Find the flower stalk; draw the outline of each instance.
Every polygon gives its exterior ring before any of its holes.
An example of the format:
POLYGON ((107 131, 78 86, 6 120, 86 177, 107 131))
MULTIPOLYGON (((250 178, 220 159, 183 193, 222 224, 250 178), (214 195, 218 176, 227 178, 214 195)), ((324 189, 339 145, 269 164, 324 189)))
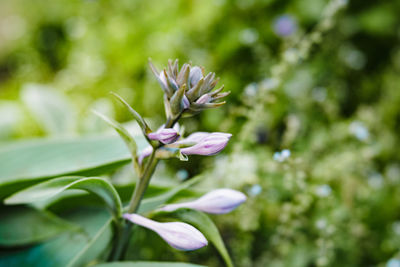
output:
MULTIPOLYGON (((173 247, 182 250, 193 250, 207 245, 207 240, 199 231, 190 225, 179 222, 165 223, 156 222, 137 214, 142 200, 160 159, 176 157, 187 161, 187 155, 215 155, 225 148, 231 136, 227 133, 205 133, 201 132, 195 133, 186 138, 179 139, 182 134, 173 127, 182 116, 191 116, 205 109, 217 107, 226 102, 216 102, 230 93, 220 93, 224 87, 214 90, 219 78, 215 79, 215 73, 204 74, 204 69, 197 66, 192 67, 191 64, 184 64, 179 72, 178 61, 169 61, 168 69, 160 72, 150 63, 151 68, 164 92, 164 102, 166 113, 166 123, 153 133, 143 118, 119 96, 114 94, 121 103, 126 106, 141 128, 144 135, 150 145, 138 155, 136 151, 137 147, 132 137, 120 126, 114 123, 114 127, 129 145, 133 147, 131 151, 133 160, 138 171, 139 178, 124 216, 125 220, 116 223, 116 239, 109 260, 113 261, 122 260, 127 250, 134 223, 140 225, 156 232, 173 247), (150 157, 145 161, 145 157, 150 157)), ((215 203, 215 199, 220 199, 219 195, 214 194, 206 196, 196 202, 186 204, 193 208, 212 213, 225 213, 232 210, 245 200, 244 196, 234 192, 230 192, 228 199, 222 198, 225 202, 217 207, 207 207, 208 197, 215 203)))
MULTIPOLYGON (((164 145, 162 143, 158 145, 153 145, 153 150, 147 162, 147 164, 142 174, 139 178, 133 194, 130 201, 127 211, 129 213, 136 213, 140 206, 141 201, 146 190, 150 182, 152 176, 154 172, 159 161, 156 157, 157 150, 164 145)), ((112 261, 119 260, 123 259, 128 246, 129 238, 131 234, 133 224, 130 221, 126 222, 124 227, 120 227, 119 232, 117 239, 116 244, 112 252, 112 261)), ((174 120, 167 120, 164 128, 170 128, 174 126, 174 125, 180 117, 180 115, 174 120)))

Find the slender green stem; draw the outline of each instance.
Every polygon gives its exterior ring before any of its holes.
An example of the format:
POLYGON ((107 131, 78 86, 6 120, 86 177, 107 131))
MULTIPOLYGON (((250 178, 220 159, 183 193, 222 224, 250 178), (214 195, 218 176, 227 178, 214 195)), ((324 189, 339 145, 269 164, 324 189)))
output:
MULTIPOLYGON (((146 190, 157 165, 159 161, 156 157, 156 152, 158 148, 162 146, 162 143, 158 146, 153 147, 153 151, 149 158, 144 171, 141 175, 136 186, 128 207, 127 213, 135 213, 138 211, 141 201, 146 190)), ((115 245, 113 249, 110 257, 110 261, 122 260, 127 249, 129 240, 131 235, 132 228, 133 224, 125 220, 125 223, 122 223, 117 226, 117 237, 115 245)), ((182 114, 179 114, 174 120, 168 119, 165 125, 166 128, 171 128, 178 121, 182 114)))
MULTIPOLYGON (((133 213, 137 212, 144 194, 147 188, 153 173, 157 165, 159 160, 155 158, 156 150, 154 150, 151 154, 145 169, 136 186, 129 205, 127 212, 129 213, 133 213)), ((127 248, 128 243, 131 232, 132 226, 131 222, 126 222, 124 227, 119 228, 118 231, 116 243, 111 256, 111 261, 120 260, 124 255, 127 248)))
POLYGON ((132 198, 128 207, 128 213, 134 213, 138 210, 140 203, 149 183, 156 166, 157 166, 159 160, 155 158, 156 150, 154 150, 150 156, 147 166, 142 176, 139 180, 134 192, 132 198))

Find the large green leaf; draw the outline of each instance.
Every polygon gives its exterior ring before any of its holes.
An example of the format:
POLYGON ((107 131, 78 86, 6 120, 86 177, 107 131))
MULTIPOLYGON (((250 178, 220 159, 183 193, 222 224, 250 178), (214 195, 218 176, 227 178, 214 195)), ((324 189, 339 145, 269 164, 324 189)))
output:
MULTIPOLYGON (((4 197, 25 187, 46 179, 53 177, 78 174, 86 175, 95 175, 104 173, 129 162, 131 158, 130 154, 123 141, 117 136, 87 136, 89 137, 56 139, 40 139, 15 143, 7 145, 3 145, 0 149, 0 198, 4 197)), ((143 138, 136 141, 146 142, 143 138)))
POLYGON ((114 187, 106 180, 102 178, 90 177, 85 178, 79 177, 61 177, 46 181, 18 192, 3 201, 7 204, 27 204, 38 201, 47 199, 55 196, 68 189, 78 189, 87 191, 100 197, 111 211, 115 218, 120 218, 122 215, 122 204, 118 194, 114 187))
POLYGON ((95 265, 97 267, 160 267, 204 267, 204 265, 200 265, 188 263, 174 262, 160 262, 140 261, 134 261, 132 262, 118 262, 106 263, 95 265))
POLYGON ((21 206, 17 207, 1 207, 0 212, 0 246, 13 246, 26 245, 43 241, 58 235, 68 230, 75 229, 77 227, 63 220, 48 212, 37 210, 29 207, 21 206))
POLYGON ((77 210, 69 211, 62 215, 62 218, 76 224, 81 227, 81 231, 70 231, 60 235, 60 236, 47 242, 30 247, 25 247, 17 249, 4 251, 0 251, 0 266, 38 266, 42 267, 65 266, 83 266, 94 260, 102 255, 106 255, 106 251, 112 239, 112 230, 111 219, 108 213, 101 209, 87 208, 81 208, 77 210))
POLYGON ((173 212, 160 212, 158 216, 177 218, 194 226, 203 233, 206 238, 215 246, 220 254, 224 260, 227 266, 231 267, 233 266, 232 261, 226 248, 219 232, 217 228, 211 219, 205 214, 201 212, 195 210, 187 209, 179 209, 173 212))

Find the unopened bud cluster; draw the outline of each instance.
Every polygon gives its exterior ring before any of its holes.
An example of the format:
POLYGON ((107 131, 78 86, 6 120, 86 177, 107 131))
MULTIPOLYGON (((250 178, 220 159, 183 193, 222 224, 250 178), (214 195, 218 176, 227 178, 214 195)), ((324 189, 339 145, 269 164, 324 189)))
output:
POLYGON ((214 91, 219 79, 215 77, 215 73, 210 72, 206 76, 204 69, 198 66, 192 66, 188 63, 185 63, 179 70, 178 61, 177 59, 173 64, 172 60, 169 60, 167 69, 163 69, 162 71, 158 71, 154 65, 150 62, 151 69, 164 92, 164 102, 166 113, 168 118, 175 119, 181 115, 193 115, 205 109, 217 107, 225 104, 225 101, 217 102, 220 99, 228 95, 230 92, 222 92, 224 85, 214 91))
MULTIPOLYGON (((232 135, 228 133, 216 132, 195 132, 184 138, 178 123, 179 119, 183 116, 195 114, 205 109, 217 107, 223 105, 225 101, 217 102, 222 98, 227 96, 229 92, 222 93, 223 86, 214 90, 218 81, 213 72, 206 75, 203 68, 186 63, 179 69, 178 60, 174 62, 170 60, 167 68, 159 72, 150 61, 151 68, 164 93, 164 103, 166 111, 166 121, 157 131, 152 131, 144 119, 122 98, 114 94, 121 103, 126 106, 139 125, 149 145, 138 154, 137 145, 134 139, 124 127, 116 122, 100 114, 99 116, 112 126, 120 135, 129 148, 132 155, 134 166, 140 176, 137 188, 144 184, 144 190, 140 189, 133 194, 131 203, 127 210, 131 211, 123 216, 126 220, 154 231, 174 248, 181 250, 193 250, 205 246, 208 242, 201 232, 189 224, 179 222, 159 223, 132 212, 138 210, 141 199, 157 164, 156 160, 177 157, 182 160, 188 160, 188 155, 199 155, 208 156, 217 154, 225 148, 232 135), (150 155, 150 159, 144 160, 150 155)), ((172 212, 181 208, 185 208, 213 214, 224 214, 233 210, 246 200, 246 196, 241 192, 229 189, 219 189, 210 192, 196 200, 177 204, 170 204, 163 207, 159 211, 172 212)))

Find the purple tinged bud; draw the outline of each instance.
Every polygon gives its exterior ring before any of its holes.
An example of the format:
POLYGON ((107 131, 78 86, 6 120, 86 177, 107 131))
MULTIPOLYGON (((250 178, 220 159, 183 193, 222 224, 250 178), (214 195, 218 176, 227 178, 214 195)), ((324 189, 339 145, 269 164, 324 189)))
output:
POLYGON ((184 148, 180 150, 182 154, 187 155, 195 154, 200 155, 214 155, 218 153, 225 148, 229 140, 232 135, 227 133, 209 133, 208 135, 201 139, 194 145, 190 147, 184 148))
POLYGON ((188 109, 190 106, 190 102, 188 98, 187 99, 186 95, 183 95, 183 99, 182 100, 183 104, 183 108, 186 109, 188 109))
POLYGON ((190 145, 196 144, 207 137, 212 136, 221 136, 225 137, 229 139, 232 135, 228 133, 216 132, 211 133, 207 132, 196 132, 189 135, 189 136, 176 142, 175 143, 175 144, 190 145))
POLYGON ((198 99, 196 101, 197 104, 205 104, 207 103, 211 100, 211 96, 209 94, 205 94, 203 95, 198 99))
POLYGON ((167 78, 166 77, 164 71, 161 71, 159 75, 159 78, 161 82, 162 82, 166 89, 167 88, 168 88, 167 78))
POLYGON ((153 147, 151 146, 147 146, 146 148, 142 150, 138 157, 138 160, 139 164, 143 164, 142 163, 144 159, 145 158, 149 156, 150 156, 153 151, 153 147))
POLYGON ((189 135, 189 136, 176 142, 175 143, 175 144, 190 145, 196 144, 200 141, 206 137, 210 135, 210 133, 206 132, 196 132, 189 135))
POLYGON ((197 66, 195 66, 191 68, 189 76, 190 84, 191 88, 196 85, 203 76, 201 68, 197 66))
POLYGON ((154 231, 170 245, 175 248, 179 250, 189 251, 190 250, 195 250, 206 246, 208 242, 202 233, 198 230, 192 226, 188 224, 180 222, 172 222, 162 223, 154 221, 144 217, 137 214, 124 214, 123 217, 133 223, 149 229, 154 231))
POLYGON ((175 129, 171 128, 161 128, 155 132, 151 133, 148 134, 149 139, 153 140, 157 140, 163 143, 164 144, 169 144, 174 142, 179 138, 179 134, 175 129))
POLYGON ((204 195, 196 200, 189 202, 174 204, 170 204, 160 209, 166 211, 173 211, 180 208, 188 208, 197 210, 213 214, 222 214, 229 213, 244 202, 246 201, 247 197, 241 192, 235 190, 229 189, 218 189, 210 192, 204 195))

